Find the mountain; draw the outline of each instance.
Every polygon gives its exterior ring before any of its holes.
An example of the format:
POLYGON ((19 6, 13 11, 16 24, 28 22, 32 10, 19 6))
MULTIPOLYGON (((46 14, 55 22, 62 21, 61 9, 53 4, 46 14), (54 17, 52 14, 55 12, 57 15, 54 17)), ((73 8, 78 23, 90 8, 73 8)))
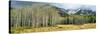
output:
POLYGON ((58 11, 59 9, 59 14, 63 16, 68 15, 96 15, 96 11, 91 10, 87 9, 81 9, 83 8, 79 9, 66 9, 68 10, 61 8, 57 7, 58 11))
POLYGON ((79 11, 74 14, 81 15, 96 15, 96 11, 94 11, 87 9, 80 9, 79 11))
MULTIPOLYGON (((69 8, 68 5, 62 6, 62 5, 64 5, 63 3, 61 6, 58 7, 58 4, 53 4, 53 3, 43 3, 43 2, 27 2, 25 1, 23 2, 23 1, 13 1, 11 2, 11 7, 13 7, 13 8, 30 7, 32 8, 32 7, 35 8, 35 7, 40 7, 40 8, 48 8, 48 7, 51 7, 57 10, 58 10, 58 14, 60 14, 61 16, 66 16, 66 15, 95 15, 96 14, 96 11, 94 11, 89 9, 91 7, 88 8, 88 7, 85 7, 85 6, 84 7, 80 7, 80 8, 76 6, 73 6, 73 7, 70 6, 69 8), (79 9, 75 9, 75 8, 79 8, 79 9), (74 9, 71 9, 71 8, 74 8, 74 9), (63 9, 62 7, 64 7, 63 9), (67 8, 66 10, 65 8, 67 8), (76 7, 74 8, 74 7, 76 7), (41 7, 40 6, 41 6, 41 7), (67 7, 66 7, 67 6, 67 7)), ((92 9, 92 8, 91 9, 92 9)))

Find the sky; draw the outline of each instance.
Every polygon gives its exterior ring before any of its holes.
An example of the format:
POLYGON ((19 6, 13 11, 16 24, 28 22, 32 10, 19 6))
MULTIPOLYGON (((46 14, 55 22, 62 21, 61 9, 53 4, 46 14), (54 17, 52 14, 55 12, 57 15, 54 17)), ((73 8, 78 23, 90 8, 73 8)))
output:
POLYGON ((63 4, 59 3, 61 4, 57 3, 59 4, 54 4, 55 6, 66 9, 77 9, 81 8, 90 9, 94 11, 96 10, 96 6, 94 5, 88 5, 76 4, 63 4))
MULTIPOLYGON (((58 7, 65 9, 74 9, 83 8, 90 9, 94 11, 96 11, 96 6, 94 5, 88 5, 84 4, 86 5, 81 4, 77 4, 65 3, 49 3, 51 4, 58 7)), ((29 2, 25 1, 13 1, 12 3, 11 1, 11 6, 14 7, 18 7, 27 6, 31 6, 33 4, 38 3, 40 2, 31 2, 27 1, 29 2)))

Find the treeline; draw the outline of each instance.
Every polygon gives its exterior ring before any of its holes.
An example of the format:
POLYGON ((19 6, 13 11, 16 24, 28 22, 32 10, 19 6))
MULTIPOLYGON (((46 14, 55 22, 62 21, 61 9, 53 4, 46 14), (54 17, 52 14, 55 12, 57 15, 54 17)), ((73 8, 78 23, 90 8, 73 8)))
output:
POLYGON ((79 25, 89 23, 96 23, 96 11, 95 11, 88 9, 84 9, 80 8, 75 10, 68 9, 66 10, 62 8, 55 8, 60 10, 59 11, 58 14, 65 19, 61 20, 61 23, 59 24, 73 24, 76 25, 74 24, 79 25), (72 12, 73 14, 67 12, 72 11, 77 12, 75 13, 72 12), (80 10, 79 11, 79 9, 80 9, 80 10))
POLYGON ((35 6, 31 7, 33 6, 29 7, 26 6, 22 8, 13 8, 9 10, 11 10, 10 13, 10 26, 16 28, 20 27, 27 28, 32 28, 43 27, 54 26, 58 24, 76 24, 80 25, 78 24, 92 23, 96 23, 96 15, 85 15, 87 14, 83 15, 80 15, 79 13, 72 15, 68 15, 67 13, 63 12, 61 12, 59 8, 58 10, 57 7, 49 5, 49 4, 44 5, 40 4, 42 5, 37 5, 34 7, 35 6))
POLYGON ((68 24, 79 25, 89 23, 96 23, 96 17, 94 16, 87 16, 75 15, 70 15, 72 16, 63 17, 66 18, 61 21, 62 23, 59 24, 68 24))
POLYGON ((17 27, 15 28, 22 27, 25 28, 23 27, 27 28, 38 27, 42 27, 53 26, 59 22, 60 21, 59 17, 60 17, 58 13, 57 14, 58 10, 57 10, 51 6, 47 6, 43 7, 45 5, 39 5, 41 6, 33 7, 27 7, 19 8, 11 9, 10 14, 12 15, 10 16, 11 20, 10 18, 11 24, 10 22, 11 25, 9 26, 13 27, 17 27))

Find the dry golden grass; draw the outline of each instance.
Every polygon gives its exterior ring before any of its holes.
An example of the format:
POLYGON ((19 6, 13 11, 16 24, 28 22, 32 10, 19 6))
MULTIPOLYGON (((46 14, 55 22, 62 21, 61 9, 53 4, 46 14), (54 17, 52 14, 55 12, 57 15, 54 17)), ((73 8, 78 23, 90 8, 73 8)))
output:
POLYGON ((85 25, 81 25, 80 28, 86 29, 91 28, 96 28, 96 24, 83 24, 85 25))
POLYGON ((72 29, 70 30, 77 29, 85 29, 92 28, 96 28, 96 24, 94 23, 89 24, 91 23, 87 24, 79 25, 57 25, 57 27, 61 27, 67 29, 68 30, 72 29))
POLYGON ((38 28, 26 29, 16 29, 12 31, 16 33, 27 32, 44 32, 53 31, 66 30, 72 30, 85 29, 96 28, 96 24, 94 23, 90 23, 92 24, 88 24, 78 25, 57 25, 54 27, 44 27, 38 28))

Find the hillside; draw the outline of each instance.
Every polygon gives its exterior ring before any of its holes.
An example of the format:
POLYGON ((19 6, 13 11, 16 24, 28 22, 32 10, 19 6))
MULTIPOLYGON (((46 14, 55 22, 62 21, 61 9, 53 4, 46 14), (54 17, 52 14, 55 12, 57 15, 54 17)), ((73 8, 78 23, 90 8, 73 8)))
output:
POLYGON ((96 24, 96 11, 95 11, 88 9, 80 9, 82 8, 74 9, 66 9, 59 7, 58 7, 54 5, 52 4, 54 3, 49 3, 35 2, 27 2, 19 1, 15 2, 14 0, 15 3, 12 2, 11 7, 9 8, 11 8, 9 12, 10 12, 10 25, 9 23, 10 29, 10 33, 14 33, 29 32, 41 32, 41 30, 48 31, 56 30, 54 31, 59 30, 67 30, 82 29, 95 28, 96 26, 95 22, 96 24), (84 25, 85 24, 87 25, 84 25))

